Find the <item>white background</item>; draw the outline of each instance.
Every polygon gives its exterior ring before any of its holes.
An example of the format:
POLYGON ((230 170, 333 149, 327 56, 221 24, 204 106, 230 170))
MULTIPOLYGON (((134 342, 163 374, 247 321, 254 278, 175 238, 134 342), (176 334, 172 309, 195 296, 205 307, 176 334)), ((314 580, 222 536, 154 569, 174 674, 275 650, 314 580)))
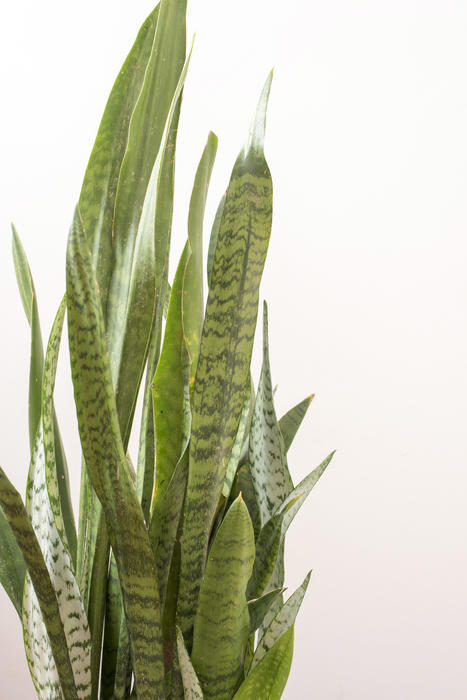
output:
MULTIPOLYGON (((324 2, 297 0, 190 0, 188 34, 198 34, 184 97, 178 149, 172 268, 184 242, 190 186, 209 128, 221 139, 209 202, 206 232, 248 126, 259 91, 270 67, 276 66, 269 112, 266 152, 275 183, 275 220, 262 291, 270 306, 271 358, 279 415, 313 390, 317 396, 290 453, 291 473, 297 482, 335 447, 336 457, 295 521, 288 538, 286 581, 292 591, 312 566, 311 584, 296 626, 296 651, 285 700, 464 700, 467 696, 467 474, 467 279, 467 5, 462 0, 328 0, 324 2)), ((0 462, 23 493, 28 465, 27 411, 28 331, 14 280, 9 221, 16 223, 33 268, 45 336, 64 289, 64 259, 67 233, 84 170, 109 90, 142 21, 152 8, 151 0, 84 0, 78 3, 20 1, 3 4, 0 13, 1 128, 0 133, 1 434, 0 462)), ((1 592, 1 698, 34 698, 23 654, 20 626, 7 596, 1 592)), ((79 454, 65 352, 56 396, 76 494, 78 489, 79 454)))

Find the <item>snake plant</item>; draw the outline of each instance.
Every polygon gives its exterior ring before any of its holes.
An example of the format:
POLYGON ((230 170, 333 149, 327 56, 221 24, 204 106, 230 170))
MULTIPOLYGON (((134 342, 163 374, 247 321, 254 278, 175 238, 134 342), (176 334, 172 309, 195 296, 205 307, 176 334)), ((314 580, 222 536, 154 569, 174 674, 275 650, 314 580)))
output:
POLYGON ((17 611, 23 627, 26 656, 38 697, 44 700, 198 698, 261 700, 281 698, 291 666, 294 622, 311 575, 284 601, 284 539, 288 526, 331 459, 332 454, 295 487, 287 466, 287 452, 312 398, 306 398, 278 420, 275 412, 269 359, 267 306, 263 309, 263 366, 256 388, 251 378, 250 363, 258 313, 260 283, 271 231, 273 185, 263 149, 267 103, 272 75, 267 78, 248 137, 236 161, 212 226, 206 264, 203 255, 203 220, 208 188, 217 148, 217 137, 210 133, 195 176, 188 217, 187 238, 171 286, 168 277, 177 128, 189 58, 186 54, 186 0, 162 0, 145 21, 111 91, 88 164, 67 244, 66 289, 43 353, 37 299, 28 263, 17 233, 13 230, 13 256, 21 297, 31 332, 29 411, 30 464, 24 501, 0 469, 0 579, 17 611), (57 362, 65 316, 82 455, 79 518, 75 528, 66 461, 53 399, 57 362), (139 393, 143 396, 138 452, 133 463, 127 450, 139 393))

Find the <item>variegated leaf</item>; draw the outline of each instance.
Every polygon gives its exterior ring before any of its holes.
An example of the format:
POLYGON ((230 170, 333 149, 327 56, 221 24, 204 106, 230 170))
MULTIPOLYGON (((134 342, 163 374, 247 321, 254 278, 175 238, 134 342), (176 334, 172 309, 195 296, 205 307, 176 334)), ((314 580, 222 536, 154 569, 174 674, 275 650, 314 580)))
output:
POLYGON ((177 626, 176 630, 177 648, 179 665, 183 683, 184 693, 185 700, 203 700, 203 694, 197 677, 186 649, 182 634, 179 628, 177 626))
POLYGON ((246 586, 251 574, 254 557, 254 533, 247 508, 240 496, 230 507, 215 536, 211 546, 201 586, 193 633, 192 663, 200 681, 205 698, 215 698, 219 700, 229 700, 242 677, 245 650, 249 634, 249 621, 246 597, 246 586))
POLYGON ((293 653, 293 627, 291 627, 273 646, 247 677, 234 696, 233 700, 280 700, 289 675, 293 653))
POLYGON ((261 625, 267 612, 270 608, 274 601, 278 599, 284 591, 284 588, 276 588, 258 598, 248 601, 248 609, 250 620, 250 633, 254 633, 261 625))
MULTIPOLYGON (((60 617, 64 631, 78 698, 83 699, 91 697, 91 678, 90 663, 91 641, 89 626, 78 586, 72 570, 70 557, 57 529, 47 492, 44 442, 41 424, 40 425, 33 454, 28 481, 26 508, 42 552, 57 599, 60 617)), ((28 574, 25 583, 23 602, 23 626, 26 655, 35 686, 41 700, 54 700, 61 697, 60 680, 37 598, 31 579, 28 574)))
POLYGON ((284 442, 285 451, 288 451, 314 396, 314 393, 300 402, 288 411, 279 421, 279 426, 284 442))
POLYGON ((221 494, 227 466, 235 439, 243 406, 244 390, 248 378, 257 314, 259 287, 269 242, 272 214, 272 183, 263 151, 266 108, 271 79, 271 75, 265 85, 249 140, 236 161, 227 193, 215 252, 193 393, 189 477, 185 506, 182 545, 178 621, 189 647, 189 643, 206 556, 209 536, 221 494))
POLYGON ((250 668, 252 671, 254 668, 274 645, 281 636, 293 626, 309 583, 311 572, 309 572, 301 585, 288 599, 280 609, 270 623, 260 640, 255 651, 250 668))
POLYGON ((267 306, 264 302, 263 321, 263 361, 261 373, 250 430, 249 453, 250 471, 257 498, 262 526, 268 521, 274 511, 284 500, 293 488, 293 483, 288 470, 284 442, 275 413, 269 359, 267 306))

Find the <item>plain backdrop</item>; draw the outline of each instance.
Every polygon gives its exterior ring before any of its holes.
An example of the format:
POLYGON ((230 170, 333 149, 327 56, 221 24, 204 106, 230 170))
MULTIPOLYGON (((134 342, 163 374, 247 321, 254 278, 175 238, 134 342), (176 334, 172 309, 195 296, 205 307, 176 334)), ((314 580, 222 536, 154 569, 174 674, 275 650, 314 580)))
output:
MULTIPOLYGON (((467 4, 462 0, 289 0, 285 3, 274 0, 190 0, 187 35, 197 34, 184 96, 178 144, 176 193, 171 272, 185 240, 188 199, 197 163, 210 128, 220 137, 206 217, 206 236, 236 155, 244 140, 261 86, 270 68, 275 66, 265 149, 275 182, 274 227, 260 296, 269 302, 272 369, 279 415, 312 391, 317 395, 290 454, 290 469, 297 482, 335 448, 336 456, 292 526, 287 542, 286 584, 291 592, 313 567, 310 587, 297 622, 295 654, 285 700, 464 700, 467 696, 467 442, 467 4)), ((27 251, 36 283, 43 331, 46 336, 65 286, 64 264, 67 233, 87 161, 109 90, 143 20, 152 8, 152 0, 84 0, 79 3, 19 1, 2 4, 0 12, 0 228, 1 340, 0 463, 23 494, 28 465, 27 410, 28 330, 14 280, 9 222, 14 220, 27 251)), ((35 697, 24 658, 20 624, 4 591, 0 593, 1 699, 35 697)), ((77 501, 79 477, 79 451, 65 343, 56 398, 77 501)), ((255 348, 254 371, 259 378, 259 348, 255 348)))

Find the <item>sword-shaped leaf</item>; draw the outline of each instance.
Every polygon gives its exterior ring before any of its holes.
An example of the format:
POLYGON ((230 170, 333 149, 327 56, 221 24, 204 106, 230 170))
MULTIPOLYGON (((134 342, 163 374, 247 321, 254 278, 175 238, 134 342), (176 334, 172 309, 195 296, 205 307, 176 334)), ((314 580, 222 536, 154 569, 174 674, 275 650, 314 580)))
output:
POLYGON ((235 694, 233 700, 280 700, 289 675, 293 653, 293 626, 280 638, 251 672, 235 694))
POLYGON ((217 209, 212 226, 208 249, 207 264, 207 274, 208 284, 210 287, 212 269, 219 230, 222 218, 226 195, 225 193, 222 197, 217 209))
POLYGON ((138 697, 142 700, 151 699, 158 693, 162 695, 164 671, 162 653, 160 609, 155 565, 142 513, 130 475, 121 438, 107 348, 104 324, 96 279, 89 250, 79 217, 75 216, 69 238, 67 254, 67 294, 70 355, 79 429, 83 452, 90 479, 104 510, 111 545, 117 562, 131 646, 138 697))
MULTIPOLYGON (((19 289, 27 319, 31 329, 31 347, 29 389, 29 428, 31 455, 34 447, 34 442, 42 412, 44 358, 36 295, 31 272, 25 253, 16 230, 13 226, 13 258, 19 289)), ((71 499, 67 463, 55 413, 56 412, 51 401, 47 417, 51 440, 50 451, 53 451, 54 467, 57 478, 58 491, 56 491, 57 507, 61 509, 63 521, 62 526, 66 534, 66 541, 74 566, 76 562, 77 539, 71 499)))
POLYGON ((111 90, 86 170, 79 200, 79 207, 92 256, 100 292, 103 311, 106 318, 107 299, 113 263, 112 240, 113 219, 118 178, 127 143, 130 120, 142 87, 147 65, 151 56, 159 10, 159 4, 145 20, 111 90))
POLYGON ((284 442, 275 413, 269 358, 268 335, 268 321, 267 306, 264 302, 263 319, 263 361, 261 373, 250 430, 249 451, 249 457, 250 471, 257 498, 262 526, 268 521, 274 511, 283 501, 293 488, 293 483, 288 470, 284 442))
POLYGON ((270 75, 261 95, 256 119, 246 145, 237 159, 228 189, 215 252, 192 399, 192 427, 190 443, 189 479, 185 507, 181 557, 181 568, 178 621, 188 643, 193 622, 206 555, 209 535, 220 497, 228 463, 237 432, 243 405, 244 391, 248 376, 257 316, 259 288, 270 236, 272 213, 272 183, 263 150, 266 108, 271 80, 270 75))
POLYGON ((182 634, 178 626, 176 629, 176 636, 178 657, 179 665, 183 683, 184 693, 185 700, 203 700, 203 695, 199 681, 194 670, 189 656, 186 649, 182 634))
POLYGON ((19 494, 8 479, 0 467, 0 505, 11 528, 23 556, 33 585, 47 633, 57 670, 61 689, 64 695, 65 700, 78 700, 68 648, 62 623, 56 594, 38 541, 21 498, 19 494))
POLYGON ((31 343, 28 404, 29 412, 29 438, 31 455, 34 448, 34 443, 41 415, 41 400, 42 378, 44 356, 36 294, 31 272, 26 255, 14 226, 12 226, 13 237, 12 242, 13 258, 17 281, 25 313, 31 329, 31 343))
POLYGON ((270 623, 260 640, 255 651, 250 668, 252 671, 263 658, 281 636, 293 626, 309 583, 311 572, 309 572, 301 585, 288 599, 280 609, 270 623))
POLYGON ((189 383, 192 388, 196 368, 204 314, 203 291, 203 228, 204 214, 210 178, 216 155, 218 140, 215 134, 211 132, 210 133, 197 170, 190 202, 188 220, 188 257, 183 282, 182 305, 182 315, 183 331, 189 359, 189 383))
POLYGON ((22 603, 22 597, 26 570, 26 566, 22 555, 8 521, 0 507, 0 582, 13 604, 19 616, 21 617, 22 603))
MULTIPOLYGON (((37 434, 28 480, 26 507, 31 523, 41 548, 46 566, 56 595, 78 697, 83 700, 91 697, 91 638, 87 617, 79 589, 72 570, 71 560, 64 539, 64 531, 57 528, 57 522, 63 522, 58 501, 56 505, 57 512, 53 513, 46 483, 46 452, 42 421, 37 434)), ((33 680, 41 698, 52 700, 60 683, 59 675, 36 593, 29 574, 25 582, 23 601, 23 627, 26 655, 33 680)), ((56 360, 65 307, 62 303, 53 327, 45 364, 51 366, 49 378, 44 371, 44 383, 54 383, 56 360)))
POLYGON ((314 394, 307 397, 292 408, 279 420, 279 426, 284 442, 285 451, 288 451, 306 413, 310 404, 314 397, 314 394))
POLYGON ((227 466, 224 482, 222 490, 222 494, 225 498, 229 497, 232 487, 233 481, 235 477, 244 445, 245 438, 248 434, 248 430, 251 411, 251 382, 248 378, 244 399, 244 402, 237 433, 227 466))
POLYGON ((199 602, 194 624, 192 662, 201 684, 205 698, 215 698, 219 700, 229 700, 242 678, 245 649, 249 634, 248 608, 245 595, 247 583, 251 574, 254 558, 254 534, 248 510, 240 496, 231 506, 214 538, 209 554, 200 590, 199 602))
POLYGON ((262 625, 264 618, 274 601, 278 599, 284 591, 284 588, 276 588, 260 597, 249 601, 248 604, 248 609, 250 620, 250 633, 253 633, 262 625))

